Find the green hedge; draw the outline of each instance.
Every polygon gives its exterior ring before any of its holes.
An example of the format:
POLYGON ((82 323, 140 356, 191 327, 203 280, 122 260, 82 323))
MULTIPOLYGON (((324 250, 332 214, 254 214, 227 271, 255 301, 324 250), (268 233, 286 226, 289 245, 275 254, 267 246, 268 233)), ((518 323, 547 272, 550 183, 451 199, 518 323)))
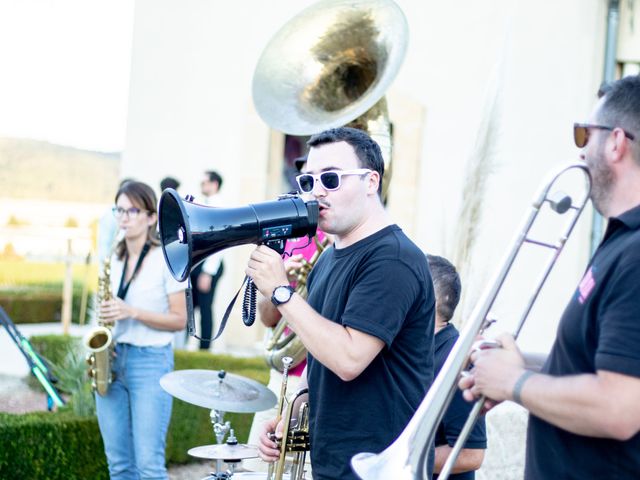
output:
MULTIPOLYGON (((14 323, 38 323, 57 322, 61 321, 62 303, 62 284, 51 284, 47 285, 30 286, 0 289, 0 303, 14 323)), ((80 284, 74 284, 72 302, 72 323, 79 323, 79 317, 81 304, 82 288, 80 284)), ((90 291, 87 305, 90 305, 91 297, 90 291)))
MULTIPOLYGON (((0 479, 26 478, 69 479, 95 479, 108 478, 101 440, 96 418, 80 418, 68 412, 52 413, 38 413, 23 415, 0 414, 0 479)), ((210 420, 210 410, 174 399, 172 416, 168 432, 166 457, 168 463, 184 463, 197 460, 186 453, 190 448, 215 443, 215 438, 210 420)), ((256 380, 264 384, 268 383, 269 371, 262 358, 238 358, 201 352, 175 351, 175 370, 190 369, 224 370, 256 380)), ((55 362, 64 357, 68 343, 78 340, 71 337, 51 335, 34 337, 30 341, 38 351, 55 362)), ((227 413, 224 419, 230 421, 240 442, 246 443, 254 414, 241 414, 227 413)))
POLYGON ((102 442, 96 418, 78 418, 66 412, 53 413, 39 412, 22 415, 0 414, 0 478, 7 480, 14 479, 80 480, 93 479, 97 480, 109 478, 102 442))

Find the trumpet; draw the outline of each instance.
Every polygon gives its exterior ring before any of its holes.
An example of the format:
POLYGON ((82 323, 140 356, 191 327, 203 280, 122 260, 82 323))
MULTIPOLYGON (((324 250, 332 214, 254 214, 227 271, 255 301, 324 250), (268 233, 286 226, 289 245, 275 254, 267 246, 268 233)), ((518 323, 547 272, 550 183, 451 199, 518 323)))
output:
POLYGON ((308 402, 304 400, 308 395, 308 389, 304 388, 297 391, 287 400, 286 414, 282 416, 286 394, 288 377, 288 370, 294 360, 290 357, 284 357, 282 361, 284 366, 282 383, 278 406, 278 413, 277 420, 284 419, 282 439, 277 439, 274 433, 270 434, 270 439, 276 442, 280 450, 280 455, 278 461, 269 465, 267 480, 282 480, 288 453, 292 453, 290 480, 304 480, 304 471, 306 452, 310 449, 309 432, 309 411, 308 402))
MULTIPOLYGON (((538 281, 519 319, 514 335, 517 338, 541 290, 587 202, 591 191, 591 177, 585 164, 571 164, 555 172, 534 199, 531 209, 496 275, 476 306, 437 377, 405 429, 395 441, 380 454, 360 453, 354 456, 351 462, 353 470, 363 480, 389 479, 414 480, 427 478, 429 453, 437 429, 454 395, 460 373, 468 364, 470 350, 478 334, 482 332, 489 322, 488 315, 524 243, 552 250, 551 255, 541 270, 538 281), (564 229, 555 242, 542 241, 529 236, 541 209, 546 202, 556 214, 572 213, 564 224, 564 229), (581 197, 575 202, 570 196, 560 192, 549 193, 559 178, 575 168, 584 173, 584 190, 581 197)), ((480 398, 475 404, 439 476, 439 480, 446 480, 483 406, 485 398, 480 398)))

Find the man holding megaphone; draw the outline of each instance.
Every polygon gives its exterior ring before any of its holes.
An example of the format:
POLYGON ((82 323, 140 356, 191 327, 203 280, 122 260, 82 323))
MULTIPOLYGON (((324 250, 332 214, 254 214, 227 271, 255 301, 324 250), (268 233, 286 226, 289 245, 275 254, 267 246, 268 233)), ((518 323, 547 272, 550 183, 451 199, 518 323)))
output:
MULTIPOLYGON (((357 478, 350 468, 350 458, 361 451, 380 452, 400 434, 423 398, 433 379, 434 297, 432 283, 425 256, 388 217, 381 200, 384 165, 380 147, 364 131, 343 127, 316 134, 307 142, 310 149, 303 173, 296 178, 300 191, 319 203, 318 228, 334 236, 335 243, 322 254, 307 279, 309 298, 305 300, 290 289, 281 255, 264 245, 257 247, 251 255, 246 271, 262 295, 261 302, 270 302, 300 338, 309 352, 306 378, 309 388, 311 459, 315 479, 342 479, 357 478)), ((262 459, 270 462, 278 460, 279 450, 267 434, 276 430, 275 419, 265 424, 259 446, 262 459)))

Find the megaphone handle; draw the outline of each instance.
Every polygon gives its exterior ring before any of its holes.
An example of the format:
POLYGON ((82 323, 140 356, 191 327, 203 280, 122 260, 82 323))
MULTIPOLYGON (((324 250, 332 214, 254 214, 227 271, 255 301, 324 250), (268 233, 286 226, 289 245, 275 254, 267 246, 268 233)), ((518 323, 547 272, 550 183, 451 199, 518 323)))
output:
POLYGON ((275 251, 281 255, 284 253, 285 247, 285 240, 283 239, 279 239, 275 240, 269 240, 263 243, 267 246, 275 251))

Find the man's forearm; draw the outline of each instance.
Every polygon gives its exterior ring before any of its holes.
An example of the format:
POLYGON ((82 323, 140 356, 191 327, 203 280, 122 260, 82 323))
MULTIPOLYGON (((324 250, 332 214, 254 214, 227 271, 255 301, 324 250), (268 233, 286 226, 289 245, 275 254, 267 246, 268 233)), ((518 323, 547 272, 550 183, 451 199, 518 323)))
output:
POLYGON ((281 313, 278 310, 273 304, 270 300, 260 294, 258 302, 258 309, 259 317, 262 323, 267 327, 272 327, 276 326, 278 322, 282 317, 281 313))
POLYGON ((358 376, 384 346, 383 342, 369 335, 352 330, 325 318, 308 305, 304 299, 298 295, 294 295, 289 302, 278 307, 280 313, 287 317, 290 326, 300 338, 310 354, 343 380, 348 381, 358 376))
POLYGON ((565 430, 581 435, 596 437, 624 439, 636 433, 640 427, 640 416, 637 412, 637 403, 633 400, 634 390, 637 386, 632 384, 627 387, 621 375, 598 372, 598 374, 587 374, 559 377, 537 374, 528 378, 521 391, 522 404, 534 415, 565 430))
MULTIPOLYGON (((462 473, 479 469, 484 458, 484 449, 471 449, 463 448, 460 452, 451 473, 462 473)), ((435 447, 435 454, 434 473, 440 473, 446 462, 453 448, 447 444, 435 447)))

